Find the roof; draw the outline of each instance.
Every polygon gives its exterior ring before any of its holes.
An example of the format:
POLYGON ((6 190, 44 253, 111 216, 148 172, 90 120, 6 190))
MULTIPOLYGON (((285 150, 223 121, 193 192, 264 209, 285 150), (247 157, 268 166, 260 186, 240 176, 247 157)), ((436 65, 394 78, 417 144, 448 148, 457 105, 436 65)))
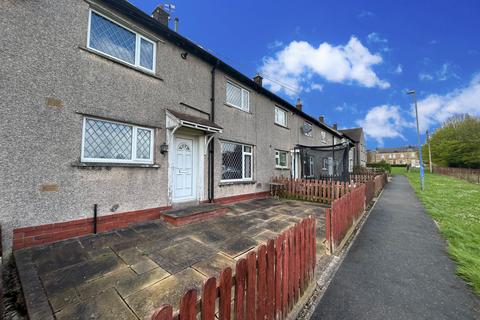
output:
POLYGON ((380 153, 389 153, 406 152, 412 152, 417 151, 417 147, 413 146, 404 146, 402 147, 383 148, 377 148, 376 151, 380 153))
POLYGON ((180 120, 185 121, 192 123, 197 124, 204 126, 209 127, 220 129, 224 129, 222 127, 215 123, 209 120, 183 113, 182 113, 168 109, 168 113, 169 112, 174 116, 180 120))
POLYGON ((359 127, 361 128, 355 128, 338 130, 341 132, 351 139, 352 140, 356 142, 360 142, 363 132, 363 128, 359 127))
POLYGON ((266 96, 276 102, 287 108, 292 112, 296 114, 329 132, 338 136, 344 136, 341 132, 337 131, 297 108, 288 102, 255 82, 251 79, 213 55, 183 36, 157 21, 135 6, 124 0, 97 0, 111 9, 121 13, 126 17, 155 33, 163 37, 174 44, 195 55, 209 64, 216 67, 243 84, 266 96))

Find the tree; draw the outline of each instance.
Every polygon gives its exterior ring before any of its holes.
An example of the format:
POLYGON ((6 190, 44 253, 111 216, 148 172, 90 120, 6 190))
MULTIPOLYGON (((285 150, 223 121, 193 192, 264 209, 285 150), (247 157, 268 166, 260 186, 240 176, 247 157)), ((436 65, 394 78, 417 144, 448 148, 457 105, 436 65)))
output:
MULTIPOLYGON (((480 117, 466 115, 449 118, 440 128, 435 131, 430 140, 433 163, 440 166, 451 167, 480 168, 480 117)), ((424 160, 428 163, 428 146, 424 144, 423 148, 424 160)))

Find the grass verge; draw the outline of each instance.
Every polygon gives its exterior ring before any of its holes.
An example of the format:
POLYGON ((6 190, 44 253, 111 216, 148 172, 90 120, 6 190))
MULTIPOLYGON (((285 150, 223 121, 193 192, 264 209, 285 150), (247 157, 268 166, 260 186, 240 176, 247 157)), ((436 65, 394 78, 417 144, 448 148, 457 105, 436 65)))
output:
POLYGON ((395 174, 403 174, 407 176, 411 184, 427 211, 438 224, 441 233, 446 239, 448 243, 448 251, 450 255, 457 264, 457 274, 473 287, 475 292, 480 296, 480 185, 476 185, 456 178, 434 174, 425 174, 425 189, 422 193, 420 189, 420 178, 418 172, 405 172, 405 168, 396 168, 395 174))

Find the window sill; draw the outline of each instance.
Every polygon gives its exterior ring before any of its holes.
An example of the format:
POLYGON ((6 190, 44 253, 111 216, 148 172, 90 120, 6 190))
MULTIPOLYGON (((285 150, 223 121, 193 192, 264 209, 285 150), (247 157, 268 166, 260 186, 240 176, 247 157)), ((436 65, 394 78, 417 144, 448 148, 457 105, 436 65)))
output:
POLYGON ((224 103, 224 105, 230 108, 243 112, 247 114, 253 115, 254 114, 250 111, 247 111, 242 109, 238 107, 228 103, 224 103))
POLYGON ((275 170, 281 170, 286 171, 291 169, 288 167, 275 167, 275 170))
POLYGON ((109 169, 113 167, 137 168, 141 168, 156 169, 160 168, 160 165, 156 164, 124 163, 106 163, 86 162, 76 162, 72 163, 72 167, 74 167, 82 169, 100 169, 104 168, 108 170, 109 169))
POLYGON ((229 181, 220 182, 218 186, 221 187, 225 186, 238 185, 245 185, 256 184, 257 182, 253 180, 248 180, 250 181, 235 181, 227 182, 229 181))
POLYGON ((132 70, 136 71, 145 75, 156 79, 164 82, 163 78, 160 77, 154 74, 144 70, 123 62, 119 60, 112 58, 107 55, 103 54, 102 53, 88 48, 89 47, 79 46, 79 49, 103 58, 110 61, 128 68, 132 70))
POLYGON ((281 128, 288 130, 290 130, 288 127, 274 122, 275 125, 281 128))

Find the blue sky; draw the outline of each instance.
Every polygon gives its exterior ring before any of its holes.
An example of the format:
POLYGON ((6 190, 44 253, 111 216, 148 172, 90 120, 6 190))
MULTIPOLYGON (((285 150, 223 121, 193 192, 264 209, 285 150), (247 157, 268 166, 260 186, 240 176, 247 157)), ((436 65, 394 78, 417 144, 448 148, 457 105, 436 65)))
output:
MULTIPOLYGON (((298 96, 303 102, 305 111, 314 116, 325 115, 328 124, 337 123, 341 129, 363 125, 367 134, 367 144, 369 148, 417 144, 411 98, 405 94, 407 89, 415 89, 418 94, 421 129, 432 131, 450 116, 463 113, 480 114, 480 1, 474 1, 291 1, 192 1, 170 0, 176 7, 173 15, 180 17, 179 32, 251 78, 258 73, 265 75, 265 86, 294 104, 298 96)), ((158 0, 130 0, 133 4, 150 14, 158 4, 158 0)))

